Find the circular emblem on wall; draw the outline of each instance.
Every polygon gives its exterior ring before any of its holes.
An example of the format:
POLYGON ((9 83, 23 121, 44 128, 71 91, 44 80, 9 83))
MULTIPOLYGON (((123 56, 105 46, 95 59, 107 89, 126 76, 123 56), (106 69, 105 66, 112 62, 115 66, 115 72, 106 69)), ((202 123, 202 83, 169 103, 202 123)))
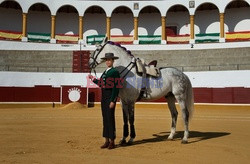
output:
POLYGON ((79 100, 81 96, 81 90, 75 87, 68 90, 68 97, 70 101, 75 102, 79 100))

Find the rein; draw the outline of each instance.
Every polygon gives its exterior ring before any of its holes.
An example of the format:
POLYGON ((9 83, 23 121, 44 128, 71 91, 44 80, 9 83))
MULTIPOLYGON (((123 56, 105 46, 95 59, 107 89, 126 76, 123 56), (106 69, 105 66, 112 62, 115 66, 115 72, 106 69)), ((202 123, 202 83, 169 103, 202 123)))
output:
MULTIPOLYGON (((90 56, 92 57, 89 57, 93 59, 93 65, 91 67, 91 73, 93 69, 93 72, 94 70, 95 76, 97 76, 95 68, 99 63, 97 62, 97 58, 100 53, 108 42, 107 42, 100 48, 101 49, 97 51, 99 51, 97 55, 94 57, 90 56)), ((95 52, 98 50, 93 51, 95 52)))
POLYGON ((119 73, 121 74, 132 64, 133 64, 131 68, 127 71, 125 75, 120 78, 123 78, 127 76, 127 75, 132 69, 135 65, 136 62, 131 61, 127 66, 128 67, 126 67, 119 73))
MULTIPOLYGON (((97 58, 105 46, 108 42, 107 42, 99 49, 101 50, 98 50, 99 51, 96 56, 92 57, 89 57, 93 59, 93 63, 91 67, 91 73, 93 69, 93 72, 94 70, 95 76, 97 76, 95 68, 99 63, 97 62, 97 58)), ((128 73, 132 70, 133 67, 135 67, 135 63, 137 63, 132 61, 119 73, 122 74, 132 63, 132 67, 127 71, 125 75, 122 76, 122 78, 126 77, 128 73)), ((96 50, 95 50, 96 53, 97 50, 96 50)), ((135 60, 136 62, 136 57, 135 60)))

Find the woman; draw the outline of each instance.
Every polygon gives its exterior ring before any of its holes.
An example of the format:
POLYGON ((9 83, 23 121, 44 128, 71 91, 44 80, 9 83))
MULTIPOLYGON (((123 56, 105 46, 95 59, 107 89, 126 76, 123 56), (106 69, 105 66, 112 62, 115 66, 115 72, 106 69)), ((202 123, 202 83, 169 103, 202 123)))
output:
POLYGON ((115 125, 115 108, 118 95, 119 91, 118 82, 120 80, 120 76, 118 71, 113 67, 114 60, 119 58, 112 53, 106 53, 104 58, 103 58, 106 62, 107 67, 108 67, 103 73, 100 79, 98 80, 91 75, 88 76, 92 81, 100 87, 102 88, 102 94, 101 105, 103 120, 103 137, 105 137, 105 142, 101 147, 102 149, 106 148, 110 149, 114 149, 115 147, 116 130, 115 125))

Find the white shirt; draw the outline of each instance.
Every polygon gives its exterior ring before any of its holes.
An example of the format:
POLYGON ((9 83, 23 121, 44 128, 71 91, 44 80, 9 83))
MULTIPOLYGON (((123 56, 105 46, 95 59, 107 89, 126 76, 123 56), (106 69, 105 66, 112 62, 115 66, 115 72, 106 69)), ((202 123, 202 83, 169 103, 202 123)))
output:
POLYGON ((105 72, 107 73, 112 67, 108 67, 105 72))

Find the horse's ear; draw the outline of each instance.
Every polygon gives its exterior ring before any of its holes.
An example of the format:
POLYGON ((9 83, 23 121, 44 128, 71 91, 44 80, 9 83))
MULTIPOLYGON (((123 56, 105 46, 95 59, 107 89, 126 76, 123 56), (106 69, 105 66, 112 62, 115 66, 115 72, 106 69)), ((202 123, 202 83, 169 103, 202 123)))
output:
POLYGON ((108 41, 108 37, 106 35, 105 38, 103 40, 102 44, 106 43, 108 41))
POLYGON ((96 48, 100 46, 100 43, 96 42, 98 43, 95 43, 95 46, 96 48))
POLYGON ((95 46, 97 49, 100 45, 101 44, 95 44, 95 46))

